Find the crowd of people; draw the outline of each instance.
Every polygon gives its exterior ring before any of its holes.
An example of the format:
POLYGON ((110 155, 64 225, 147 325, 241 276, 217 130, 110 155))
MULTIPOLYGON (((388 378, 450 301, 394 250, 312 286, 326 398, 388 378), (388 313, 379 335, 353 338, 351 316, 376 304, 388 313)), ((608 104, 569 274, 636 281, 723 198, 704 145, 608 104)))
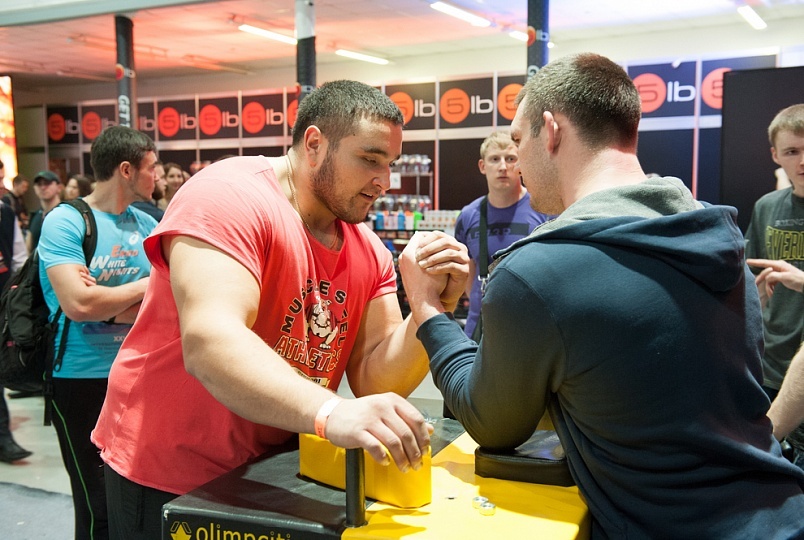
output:
MULTIPOLYGON (((344 448, 363 448, 378 462, 405 470, 420 468, 433 429, 406 399, 430 370, 448 409, 480 446, 506 451, 528 441, 545 412, 551 417, 581 495, 590 509, 592 538, 799 538, 804 532, 804 457, 800 424, 804 418, 804 253, 797 241, 804 230, 804 104, 783 109, 768 128, 772 157, 792 183, 758 201, 746 238, 737 227, 734 208, 698 202, 680 179, 644 173, 635 151, 642 105, 637 90, 621 66, 595 53, 557 59, 535 73, 519 95, 510 132, 495 132, 482 143, 479 162, 489 193, 463 208, 454 237, 438 231, 415 233, 397 262, 412 314, 403 319, 397 297, 394 258, 363 222, 376 199, 390 188, 390 169, 402 150, 403 115, 387 95, 355 81, 329 81, 301 100, 286 156, 230 157, 205 166, 188 183, 180 165, 159 162, 154 142, 139 131, 117 126, 106 129, 91 145, 94 182, 43 171, 32 178, 40 209, 30 215, 22 204, 29 182, 15 179, 0 217, 1 279, 37 248, 45 300, 67 340, 62 362, 54 371, 54 422, 73 493, 76 538, 150 539, 161 536, 161 506, 284 442, 295 433, 314 433, 344 448), (84 226, 80 214, 58 202, 76 195, 88 203, 98 224, 98 245, 89 267, 82 249, 84 226), (472 298, 469 327, 459 324, 451 313, 467 292, 472 298), (355 399, 335 394, 345 375, 355 399), (782 438, 793 447, 793 458, 783 456, 782 438)), ((2 432, 8 413, 0 407, 0 450, 15 461, 31 455, 2 432)))

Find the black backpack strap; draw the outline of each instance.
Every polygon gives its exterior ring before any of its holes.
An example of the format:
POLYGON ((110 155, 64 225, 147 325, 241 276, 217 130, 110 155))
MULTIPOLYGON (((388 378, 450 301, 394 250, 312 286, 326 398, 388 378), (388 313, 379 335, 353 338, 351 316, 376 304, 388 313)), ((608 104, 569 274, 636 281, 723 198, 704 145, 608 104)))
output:
POLYGON ((480 204, 479 248, 478 263, 478 277, 481 287, 481 297, 484 294, 488 275, 488 247, 487 245, 488 237, 487 216, 488 196, 484 196, 480 204))
MULTIPOLYGON (((53 394, 52 377, 54 368, 61 366, 66 349, 68 334, 71 321, 65 314, 63 327, 58 352, 58 356, 53 359, 52 365, 45 365, 43 396, 45 400, 44 425, 50 425, 52 417, 52 400, 53 394)), ((82 199, 75 199, 70 201, 64 201, 60 204, 70 205, 81 214, 85 224, 85 233, 82 245, 87 268, 89 268, 97 245, 97 232, 96 221, 89 205, 82 199)), ((53 320, 54 329, 57 327, 59 318, 62 314, 61 306, 59 306, 53 320)), ((54 355, 47 355, 48 360, 54 355)), ((34 256, 38 256, 35 252, 34 256)))

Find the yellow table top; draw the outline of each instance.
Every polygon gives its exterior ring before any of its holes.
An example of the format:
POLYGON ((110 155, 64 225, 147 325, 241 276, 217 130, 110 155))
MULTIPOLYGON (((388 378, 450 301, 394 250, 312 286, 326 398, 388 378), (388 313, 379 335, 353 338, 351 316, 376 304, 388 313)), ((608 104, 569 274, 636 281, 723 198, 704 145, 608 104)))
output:
POLYGON ((404 509, 377 502, 371 505, 366 512, 367 526, 344 531, 342 539, 397 539, 406 538, 442 540, 455 538, 480 539, 495 539, 542 538, 554 540, 567 539, 585 539, 589 537, 590 519, 587 507, 580 496, 577 487, 560 487, 478 477, 474 473, 474 451, 477 445, 466 432, 432 458, 432 503, 418 509, 404 509), (496 514, 485 516, 472 506, 472 498, 483 495, 496 505, 496 514))

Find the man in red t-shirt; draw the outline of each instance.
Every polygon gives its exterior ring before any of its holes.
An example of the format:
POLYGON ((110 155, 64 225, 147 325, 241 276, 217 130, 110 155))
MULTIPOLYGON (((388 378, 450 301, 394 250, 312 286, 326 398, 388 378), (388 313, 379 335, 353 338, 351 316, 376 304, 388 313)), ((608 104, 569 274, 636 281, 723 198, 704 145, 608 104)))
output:
MULTIPOLYGON (((413 391, 428 371, 428 360, 409 318, 403 321, 395 292, 395 273, 391 254, 363 222, 376 199, 390 187, 390 166, 401 153, 403 116, 391 100, 373 87, 348 80, 324 84, 301 101, 288 154, 280 158, 237 157, 219 161, 198 172, 175 196, 160 223, 144 246, 154 267, 138 319, 124 342, 110 374, 107 398, 92 437, 105 463, 112 537, 131 539, 159 537, 162 504, 209 481, 288 439, 293 432, 318 433, 342 448, 364 448, 379 462, 390 464, 390 456, 401 470, 420 467, 430 431, 421 414, 402 397, 413 391), (357 399, 342 399, 333 394, 345 372, 357 399), (156 509, 141 516, 123 501, 142 500, 143 507, 156 509)), ((452 311, 462 293, 469 272, 466 248, 444 233, 435 233, 441 250, 422 263, 442 285, 444 307, 452 311)))

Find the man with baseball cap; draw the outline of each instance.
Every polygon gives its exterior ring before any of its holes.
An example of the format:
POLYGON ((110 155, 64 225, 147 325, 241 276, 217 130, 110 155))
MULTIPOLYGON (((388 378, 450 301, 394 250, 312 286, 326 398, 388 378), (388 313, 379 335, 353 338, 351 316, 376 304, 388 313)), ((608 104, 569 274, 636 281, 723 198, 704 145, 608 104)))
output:
POLYGON ((44 170, 37 173, 33 180, 34 190, 40 202, 40 210, 37 210, 31 217, 29 227, 29 233, 26 240, 29 253, 33 253, 38 244, 42 226, 42 222, 46 214, 58 205, 61 201, 61 195, 63 188, 62 182, 58 175, 52 171, 48 170, 44 170))

